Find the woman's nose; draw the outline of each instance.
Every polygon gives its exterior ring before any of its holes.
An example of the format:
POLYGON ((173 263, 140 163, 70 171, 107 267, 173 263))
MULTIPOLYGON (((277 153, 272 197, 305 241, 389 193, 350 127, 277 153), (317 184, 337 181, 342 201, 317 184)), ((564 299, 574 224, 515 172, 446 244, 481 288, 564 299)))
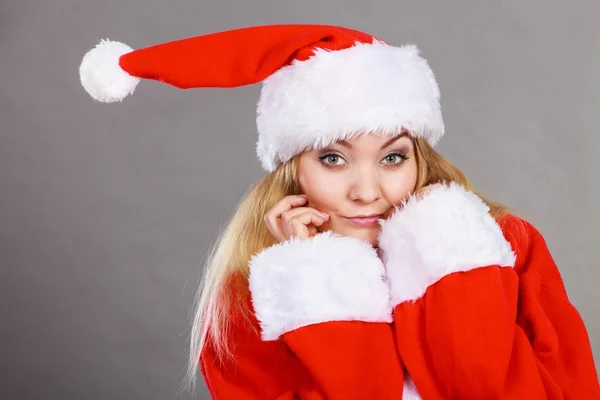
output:
POLYGON ((364 171, 359 173, 353 178, 349 192, 350 199, 354 201, 359 201, 363 203, 371 203, 381 198, 381 190, 378 178, 375 173, 368 171, 364 171))

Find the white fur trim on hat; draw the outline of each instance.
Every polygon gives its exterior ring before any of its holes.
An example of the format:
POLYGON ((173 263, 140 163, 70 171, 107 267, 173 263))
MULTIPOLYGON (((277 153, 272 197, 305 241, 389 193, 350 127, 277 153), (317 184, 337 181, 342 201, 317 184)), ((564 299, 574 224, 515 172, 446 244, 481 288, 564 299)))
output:
POLYGON ((264 80, 257 111, 257 125, 259 136, 257 146, 257 154, 264 168, 269 171, 306 149, 326 146, 337 140, 346 139, 359 134, 370 133, 385 135, 399 134, 403 127, 416 136, 425 138, 433 146, 444 134, 444 126, 440 105, 440 91, 433 73, 426 60, 421 57, 416 46, 412 45, 394 47, 376 40, 371 44, 358 43, 350 48, 336 51, 316 50, 313 58, 284 67, 264 80))
POLYGON ((390 288, 393 307, 405 301, 416 300, 424 295, 428 287, 434 284, 447 275, 493 265, 504 267, 514 267, 515 255, 496 221, 489 213, 489 208, 478 196, 455 183, 435 186, 422 198, 412 197, 387 220, 382 222, 379 245, 383 252, 383 259, 390 288))
POLYGON ((96 47, 86 53, 82 60, 79 70, 81 83, 85 90, 96 100, 108 103, 121 101, 127 96, 133 93, 141 79, 130 75, 120 67, 119 60, 121 56, 134 50, 130 47, 123 43, 107 40, 102 40, 96 47))
POLYGON ((389 288, 385 282, 383 265, 376 252, 368 243, 356 238, 338 236, 330 232, 324 232, 306 240, 293 239, 270 247, 255 255, 250 262, 250 272, 249 283, 254 310, 262 329, 262 340, 274 340, 285 333, 308 325, 330 321, 347 321, 354 320, 372 322, 391 322, 391 308, 389 302, 389 288))

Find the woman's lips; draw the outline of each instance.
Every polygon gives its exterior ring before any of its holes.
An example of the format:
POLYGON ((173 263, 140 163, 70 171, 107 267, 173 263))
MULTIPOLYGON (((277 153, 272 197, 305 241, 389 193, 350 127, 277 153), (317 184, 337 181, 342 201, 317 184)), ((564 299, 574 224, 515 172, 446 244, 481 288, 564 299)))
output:
POLYGON ((382 219, 383 215, 381 214, 377 214, 379 215, 360 216, 352 217, 348 217, 347 220, 351 223, 357 226, 365 227, 370 226, 377 225, 379 220, 382 219))

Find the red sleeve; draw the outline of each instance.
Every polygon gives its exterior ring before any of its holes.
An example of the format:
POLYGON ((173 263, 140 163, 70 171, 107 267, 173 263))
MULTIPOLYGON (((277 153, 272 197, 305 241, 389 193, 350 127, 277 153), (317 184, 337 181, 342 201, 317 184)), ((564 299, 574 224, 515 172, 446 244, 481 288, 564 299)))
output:
POLYGON ((311 383, 308 372, 290 350, 281 341, 262 342, 257 332, 256 326, 240 316, 234 311, 230 317, 231 326, 228 335, 228 345, 234 356, 220 358, 216 355, 213 343, 209 341, 200 358, 200 367, 208 390, 212 399, 219 400, 237 399, 242 400, 269 399, 292 399, 302 390, 307 390, 311 383))
POLYGON ((240 325, 235 330, 238 338, 234 340, 234 363, 226 364, 217 362, 213 352, 208 347, 202 358, 202 368, 212 396, 216 399, 343 399, 370 398, 374 399, 403 398, 403 369, 398 357, 394 333, 390 323, 392 319, 389 298, 389 287, 385 284, 383 265, 372 248, 358 239, 338 237, 326 232, 305 241, 289 241, 264 250, 251 260, 249 283, 253 309, 259 329, 253 332, 240 325))
POLYGON ((589 339, 584 322, 568 299, 557 268, 541 236, 525 223, 507 223, 506 236, 489 214, 487 206, 476 196, 454 184, 435 188, 422 199, 412 199, 383 226, 381 243, 390 286, 400 356, 422 397, 426 399, 600 399, 600 388, 589 339))

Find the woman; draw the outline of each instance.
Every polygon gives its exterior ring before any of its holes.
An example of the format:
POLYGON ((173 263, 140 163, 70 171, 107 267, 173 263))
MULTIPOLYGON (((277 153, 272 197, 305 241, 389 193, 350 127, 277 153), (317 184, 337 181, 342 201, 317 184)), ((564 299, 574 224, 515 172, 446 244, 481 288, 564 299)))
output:
POLYGON ((600 399, 598 378, 585 325, 568 298, 558 270, 540 233, 529 223, 475 194, 465 176, 432 148, 445 132, 439 104, 439 89, 430 68, 414 46, 394 47, 364 33, 336 26, 282 25, 240 29, 173 42, 135 51, 120 43, 104 42, 85 56, 80 69, 82 84, 93 97, 104 102, 119 101, 134 90, 140 78, 156 79, 179 87, 235 86, 264 82, 258 107, 258 157, 269 174, 252 188, 240 204, 210 257, 192 330, 189 377, 192 381, 199 364, 212 397, 223 399, 600 399))

